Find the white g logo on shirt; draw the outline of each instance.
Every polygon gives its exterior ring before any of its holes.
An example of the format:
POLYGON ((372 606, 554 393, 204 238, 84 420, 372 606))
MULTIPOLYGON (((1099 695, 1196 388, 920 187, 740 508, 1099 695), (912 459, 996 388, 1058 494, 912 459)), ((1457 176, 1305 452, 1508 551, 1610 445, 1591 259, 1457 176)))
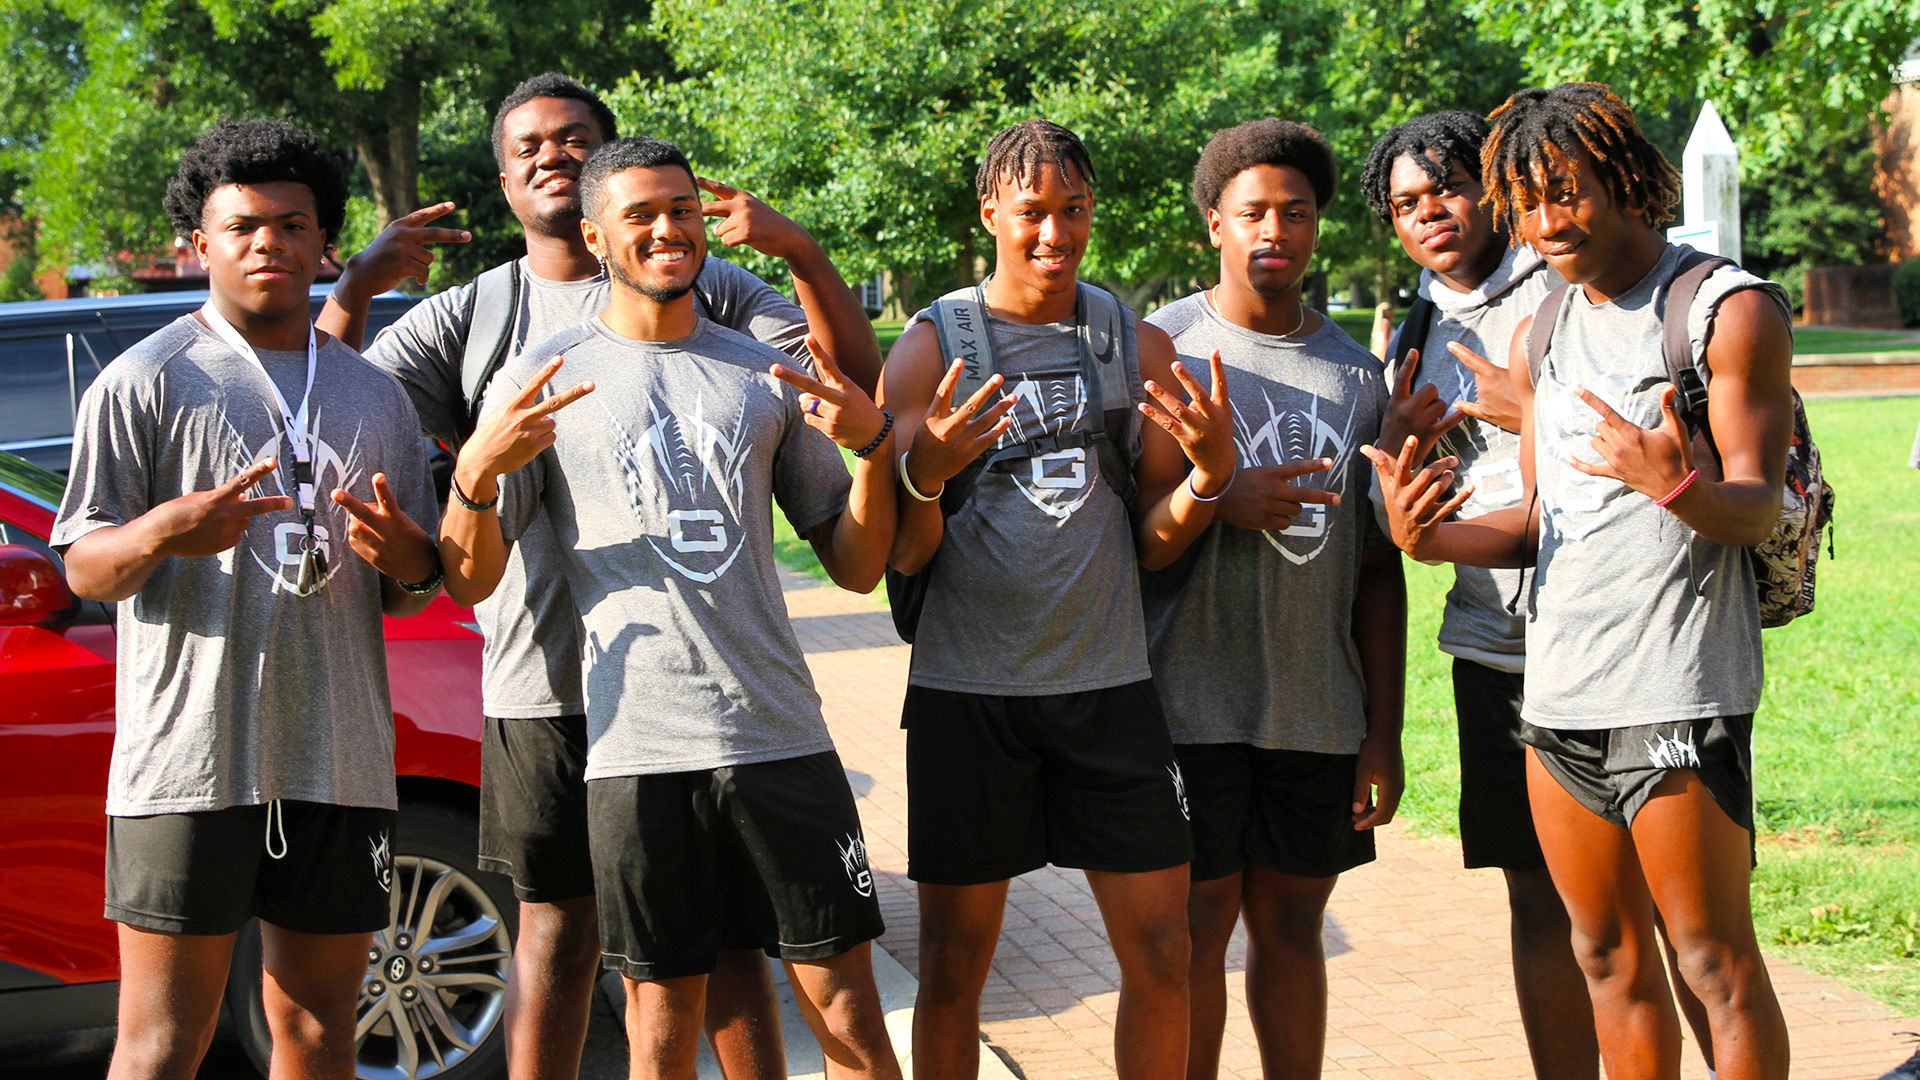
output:
POLYGON ((727 544, 727 536, 721 511, 708 509, 674 510, 668 512, 669 540, 675 550, 688 553, 725 551, 727 544))
MULTIPOLYGON (((304 522, 283 522, 274 528, 274 552, 279 565, 287 567, 299 567, 306 547, 307 528, 304 522)), ((316 521, 313 527, 315 545, 329 566, 333 563, 330 545, 330 532, 323 523, 316 521)))

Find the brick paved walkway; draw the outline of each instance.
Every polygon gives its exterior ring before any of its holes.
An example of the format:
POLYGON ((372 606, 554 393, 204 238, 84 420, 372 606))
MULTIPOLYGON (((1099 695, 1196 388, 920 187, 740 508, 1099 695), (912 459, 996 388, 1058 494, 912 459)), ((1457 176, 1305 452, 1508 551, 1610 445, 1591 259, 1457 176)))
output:
MULTIPOLYGON (((1416 838, 1391 826, 1381 837, 1379 861, 1345 876, 1331 901, 1326 930, 1331 995, 1326 1078, 1530 1077, 1511 987, 1504 894, 1498 873, 1462 871, 1456 842, 1416 838)), ((909 971, 917 974, 916 901, 906 870, 904 736, 897 723, 910 651, 895 638, 887 612, 872 601, 790 576, 786 601, 825 703, 825 714, 855 789, 889 930, 880 944, 909 971)), ((1014 881, 1001 944, 983 999, 983 1029, 993 1050, 1029 1080, 1111 1076, 1117 974, 1091 894, 1078 873, 1044 869, 1014 881)), ((1896 1031, 1920 1031, 1920 1018, 1899 1018, 1867 997, 1776 959, 1770 966, 1793 1034, 1796 1077, 1806 1080, 1873 1080, 1913 1052, 1896 1031)), ((1229 957, 1229 1014, 1222 1076, 1258 1078, 1259 1064, 1244 998, 1244 945, 1237 941, 1229 957)), ((1706 1075, 1696 1055, 1689 1055, 1688 1080, 1706 1075)))

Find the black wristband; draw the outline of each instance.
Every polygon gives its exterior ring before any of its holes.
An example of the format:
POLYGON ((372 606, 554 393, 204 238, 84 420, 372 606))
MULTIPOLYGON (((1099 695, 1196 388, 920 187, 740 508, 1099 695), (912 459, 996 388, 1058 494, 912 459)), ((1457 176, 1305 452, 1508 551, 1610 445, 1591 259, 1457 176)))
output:
POLYGON ((452 496, 463 508, 475 513, 483 513, 495 508, 500 500, 498 491, 493 499, 483 503, 479 503, 470 499, 460 490, 456 479, 450 479, 449 489, 452 496))
POLYGON ((443 582, 444 575, 441 567, 437 566, 428 577, 417 583, 396 582, 402 590, 412 595, 427 595, 437 590, 443 582))
POLYGON ((855 457, 864 459, 877 450, 886 440, 894 424, 894 415, 889 411, 882 408, 883 425, 880 431, 870 443, 863 448, 852 451, 855 457))

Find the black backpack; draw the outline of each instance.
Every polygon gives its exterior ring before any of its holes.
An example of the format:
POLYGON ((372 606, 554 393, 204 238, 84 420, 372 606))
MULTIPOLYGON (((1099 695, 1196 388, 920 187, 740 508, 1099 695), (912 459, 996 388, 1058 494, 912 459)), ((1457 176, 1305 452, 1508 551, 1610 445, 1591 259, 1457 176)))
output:
MULTIPOLYGON (((1811 437, 1802 401, 1796 389, 1792 394, 1793 426, 1781 512, 1768 539, 1747 550, 1753 563, 1762 627, 1780 626, 1814 609, 1815 569, 1822 531, 1826 532, 1831 557, 1834 490, 1824 479, 1819 452, 1811 437)), ((1670 289, 1664 315, 1664 357, 1669 379, 1676 389, 1676 409, 1692 436, 1696 461, 1720 462, 1708 425, 1706 384, 1693 357, 1687 321, 1702 282, 1719 267, 1734 265, 1730 260, 1695 251, 1685 256, 1670 289)), ((1534 317, 1527 343, 1529 370, 1536 385, 1570 286, 1562 283, 1546 296, 1534 317)))
MULTIPOLYGON (((1088 403, 1098 403, 1100 422, 1095 425, 1091 408, 1079 427, 1021 442, 1003 442, 975 459, 944 485, 939 500, 943 516, 951 517, 966 503, 982 470, 1006 469, 1033 458, 1073 448, 1092 448, 1104 482, 1130 507, 1135 492, 1127 433, 1133 417, 1132 387, 1123 360, 1133 333, 1129 314, 1119 300, 1104 290, 1080 282, 1077 290, 1076 321, 1081 373, 1088 403)), ((961 403, 984 386, 995 370, 983 289, 978 285, 949 293, 932 303, 925 318, 936 327, 941 357, 962 359, 964 367, 952 400, 961 403)), ((895 627, 902 641, 913 642, 934 562, 940 557, 937 549, 931 561, 912 576, 887 568, 886 584, 895 627)))

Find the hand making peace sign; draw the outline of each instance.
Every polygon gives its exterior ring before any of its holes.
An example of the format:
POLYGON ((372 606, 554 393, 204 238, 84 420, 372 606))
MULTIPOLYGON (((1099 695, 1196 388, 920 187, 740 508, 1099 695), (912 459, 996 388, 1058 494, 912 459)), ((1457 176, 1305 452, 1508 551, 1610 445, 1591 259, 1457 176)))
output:
POLYGON ((407 583, 420 582, 432 575, 439 564, 434 541, 400 506, 384 473, 375 473, 371 479, 376 502, 371 506, 343 488, 334 488, 330 497, 351 516, 347 537, 352 550, 377 570, 395 581, 407 583))
POLYGON ((251 520, 259 515, 294 509, 295 501, 286 495, 250 497, 245 493, 275 471, 278 459, 268 457, 249 466, 227 482, 206 491, 190 493, 161 503, 149 512, 154 526, 163 538, 165 554, 184 556, 214 555, 234 547, 242 539, 251 520))
POLYGON ((802 391, 799 401, 807 423, 826 434, 838 444, 851 450, 859 450, 872 444, 880 435, 886 423, 881 410, 863 390, 846 377, 810 334, 804 341, 820 378, 814 378, 781 364, 773 364, 769 370, 773 376, 802 391))
POLYGON ((810 235, 794 221, 744 190, 706 177, 696 177, 696 185, 716 198, 701 205, 705 216, 722 218, 714 227, 716 239, 728 246, 747 246, 772 257, 786 259, 810 242, 810 235))
POLYGON ((556 435, 553 414, 594 390, 594 383, 587 381, 542 400, 540 394, 562 366, 563 357, 555 356, 540 368, 528 384, 497 407, 487 410, 460 451, 460 465, 470 467, 482 475, 493 477, 515 471, 553 444, 556 435))

